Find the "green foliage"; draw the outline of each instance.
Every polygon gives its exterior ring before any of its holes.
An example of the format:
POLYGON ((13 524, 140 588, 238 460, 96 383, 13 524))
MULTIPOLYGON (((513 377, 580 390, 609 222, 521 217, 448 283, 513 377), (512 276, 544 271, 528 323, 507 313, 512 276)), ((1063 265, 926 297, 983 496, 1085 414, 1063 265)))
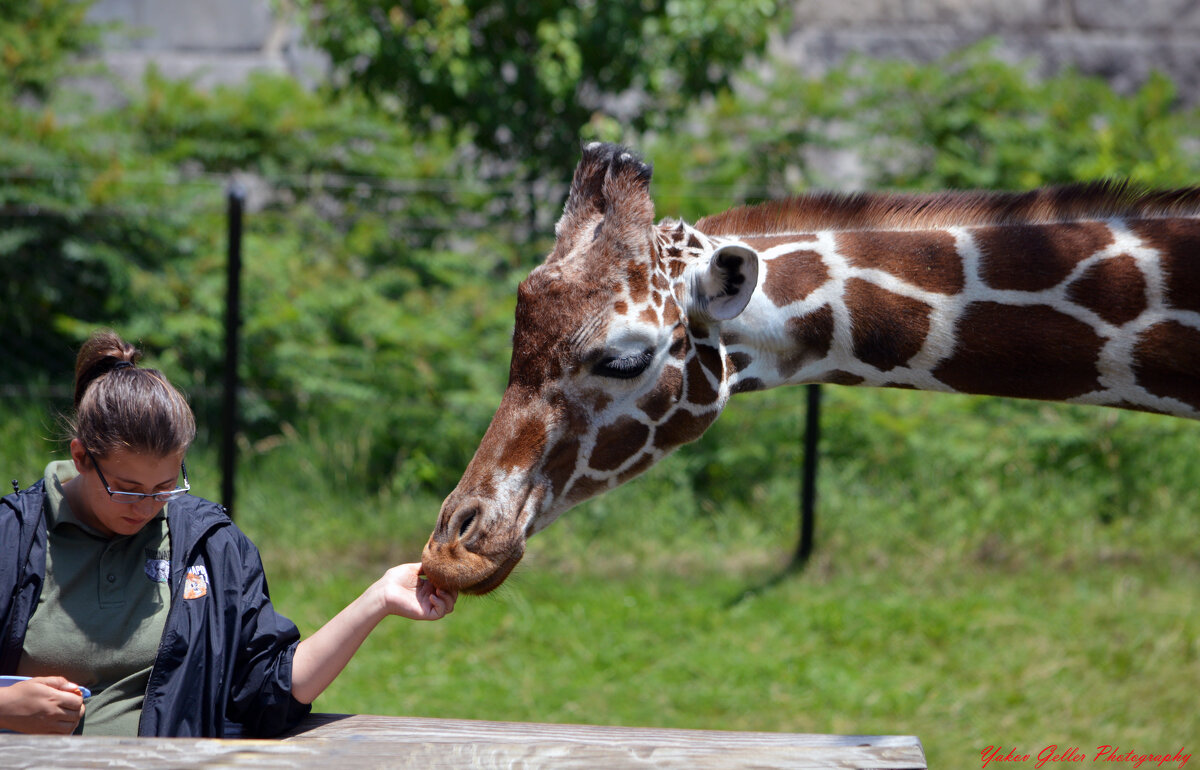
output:
POLYGON ((13 334, 10 342, 20 352, 0 376, 6 382, 22 381, 43 374, 68 378, 74 363, 62 354, 79 341, 81 323, 119 324, 128 320, 137 309, 129 297, 141 283, 152 283, 155 275, 179 249, 175 235, 182 226, 181 211, 144 204, 145 199, 165 178, 161 167, 139 164, 135 169, 119 138, 84 130, 72 120, 60 119, 57 101, 35 106, 12 103, 0 114, 0 326, 13 334))
POLYGON ((858 136, 877 141, 872 167, 875 182, 888 186, 925 189, 960 188, 1013 189, 1117 176, 1157 186, 1176 186, 1194 183, 1198 162, 1182 146, 1185 137, 1199 135, 1195 112, 1180 111, 1172 83, 1156 73, 1132 96, 1119 96, 1102 81, 1069 70, 1050 79, 1034 79, 1027 66, 1009 66, 995 59, 987 42, 951 56, 933 66, 862 62, 852 66, 851 92, 857 95, 849 109, 860 122, 858 136))
POLYGON ((645 153, 655 160, 656 200, 661 212, 696 217, 719 211, 733 201, 715 202, 711 189, 730 190, 736 202, 755 202, 824 186, 911 189, 1026 189, 1041 185, 1124 177, 1147 185, 1163 187, 1193 185, 1200 174, 1200 158, 1193 149, 1200 140, 1200 113, 1181 105, 1169 80, 1155 73, 1132 95, 1119 95, 1101 80, 1068 70, 1046 79, 1033 76, 1030 65, 1010 65, 995 58, 992 42, 984 42, 930 64, 856 59, 821 78, 812 79, 783 64, 745 77, 744 86, 697 109, 686 122, 696 131, 652 137, 645 153))
POLYGON ((0 383, 70 383, 73 348, 96 326, 114 326, 158 355, 157 363, 191 394, 203 427, 217 426, 223 362, 226 173, 235 172, 249 189, 243 285, 243 425, 249 446, 266 451, 295 435, 326 449, 331 479, 347 488, 448 487, 465 464, 492 411, 506 371, 511 301, 523 255, 514 245, 528 239, 513 233, 526 224, 497 219, 487 208, 506 194, 473 180, 450 135, 414 142, 407 130, 353 94, 330 97, 276 76, 255 76, 245 85, 204 92, 149 72, 140 92, 122 110, 57 119, 56 106, 20 107, 1 119, 11 141, 0 143, 0 210, 11 225, 0 239, 1 321, 17 335, 15 364, 4 368, 0 383), (462 349, 466 334, 481 350, 462 349), (357 433, 349 442, 329 434, 357 433))
POLYGON ((490 0, 443 2, 408 0, 385 4, 375 0, 305 0, 311 17, 310 34, 330 55, 347 85, 375 96, 412 124, 470 128, 475 145, 506 160, 532 164, 534 176, 566 175, 577 158, 581 131, 615 120, 639 130, 665 127, 695 100, 724 88, 743 59, 763 50, 770 25, 779 15, 778 4, 769 0, 657 0, 635 3, 513 3, 490 0))
POLYGON ((0 100, 22 95, 45 97, 57 81, 68 69, 71 57, 88 49, 99 41, 100 26, 85 22, 87 12, 94 0, 0 0, 0 100))

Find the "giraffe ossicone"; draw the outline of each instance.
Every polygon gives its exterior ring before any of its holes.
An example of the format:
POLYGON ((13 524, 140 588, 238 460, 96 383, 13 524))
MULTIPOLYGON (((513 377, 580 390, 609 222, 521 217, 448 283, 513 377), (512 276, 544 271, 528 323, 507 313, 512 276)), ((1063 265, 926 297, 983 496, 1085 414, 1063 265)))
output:
POLYGON ((696 222, 654 221, 650 166, 624 147, 595 143, 585 146, 558 224, 553 251, 519 286, 509 383, 491 424, 458 485, 446 499, 421 561, 434 584, 481 594, 500 585, 523 556, 526 540, 574 505, 628 481, 709 428, 733 393, 811 382, 959 392, 1112 406, 1200 418, 1200 188, 1146 192, 1115 184, 1081 185, 1010 194, 956 192, 927 195, 819 194, 731 210, 696 222))

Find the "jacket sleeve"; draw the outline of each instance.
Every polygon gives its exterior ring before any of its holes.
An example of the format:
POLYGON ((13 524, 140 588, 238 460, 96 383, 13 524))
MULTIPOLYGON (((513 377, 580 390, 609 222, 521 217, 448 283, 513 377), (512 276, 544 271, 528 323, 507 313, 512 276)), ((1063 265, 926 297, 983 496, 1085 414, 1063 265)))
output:
POLYGON ((41 515, 42 485, 40 481, 28 490, 10 495, 0 500, 0 674, 15 674, 20 659, 27 626, 40 596, 45 570, 46 540, 45 522, 41 515))
POLYGON ((241 724, 246 736, 271 737, 290 729, 311 710, 311 705, 301 703, 292 696, 292 662, 300 637, 298 627, 287 618, 277 613, 271 603, 265 574, 257 548, 239 531, 243 581, 240 611, 240 639, 233 668, 227 716, 241 724))

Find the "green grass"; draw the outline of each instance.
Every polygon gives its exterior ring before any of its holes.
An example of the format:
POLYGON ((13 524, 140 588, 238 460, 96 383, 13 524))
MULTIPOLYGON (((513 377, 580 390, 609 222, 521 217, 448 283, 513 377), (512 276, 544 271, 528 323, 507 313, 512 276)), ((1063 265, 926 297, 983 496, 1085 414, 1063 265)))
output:
MULTIPOLYGON (((1076 746, 1089 755, 1101 744, 1172 753, 1200 733, 1196 694, 1200 679, 1200 489, 1195 422, 1112 410, 913 393, 827 388, 815 558, 803 573, 780 577, 796 541, 801 390, 740 396, 702 442, 655 467, 647 476, 571 512, 535 539, 514 577, 492 596, 463 598, 450 619, 427 625, 389 618, 317 704, 318 710, 505 720, 807 732, 916 734, 925 744, 931 767, 973 767, 984 747, 998 744, 1037 754, 1046 745, 1076 746)), ((356 489, 337 470, 363 453, 355 433, 340 436, 293 433, 244 456, 237 520, 262 548, 276 604, 308 633, 394 563, 416 559, 436 516, 441 494, 356 489)), ((28 418, 0 421, 0 456, 10 465, 40 464, 45 449, 28 418)), ((211 452, 201 445, 189 465, 197 491, 216 497, 219 486, 211 452)))
MULTIPOLYGON (((687 576, 649 566, 622 576, 556 572, 533 562, 498 597, 467 598, 445 623, 426 625, 390 621, 373 636, 348 670, 317 704, 323 710, 468 718, 798 732, 915 734, 923 738, 932 767, 966 767, 984 746, 1004 742, 1036 750, 1051 743, 1086 746, 1109 743, 1161 749, 1187 742, 1200 726, 1194 705, 1200 674, 1200 621, 1180 599, 1194 598, 1196 573, 1178 574, 1152 564, 1123 569, 1038 565, 1016 572, 959 564, 932 570, 907 557, 884 569, 801 576, 755 591, 773 576, 769 571, 697 571, 687 576)), ((331 596, 351 597, 365 578, 341 572, 288 581, 276 597, 309 630, 336 606, 331 596)))

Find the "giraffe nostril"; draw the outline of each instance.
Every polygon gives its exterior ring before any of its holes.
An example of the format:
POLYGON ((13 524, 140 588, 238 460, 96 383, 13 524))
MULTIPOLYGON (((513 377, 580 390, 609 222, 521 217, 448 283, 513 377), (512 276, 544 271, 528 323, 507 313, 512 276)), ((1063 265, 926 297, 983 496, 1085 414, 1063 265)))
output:
POLYGON ((477 517, 478 511, 478 507, 472 507, 461 515, 457 532, 458 539, 462 539, 466 534, 477 517))

